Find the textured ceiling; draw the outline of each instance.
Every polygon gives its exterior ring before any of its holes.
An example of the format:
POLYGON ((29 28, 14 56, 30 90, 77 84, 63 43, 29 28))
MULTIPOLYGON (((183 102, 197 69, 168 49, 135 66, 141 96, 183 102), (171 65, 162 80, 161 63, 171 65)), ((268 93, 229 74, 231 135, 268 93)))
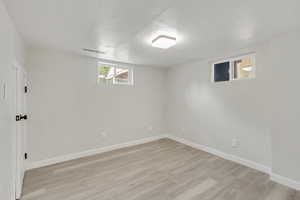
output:
POLYGON ((100 58, 122 62, 155 66, 172 66, 188 62, 192 60, 205 58, 228 51, 247 47, 252 44, 266 40, 273 36, 300 26, 300 0, 294 0, 277 1, 271 0, 229 0, 223 1, 215 0, 107 0, 5 0, 10 14, 26 42, 30 45, 53 48, 80 53, 82 48, 98 49, 106 54, 89 54, 100 58), (176 36, 179 44, 167 50, 163 50, 151 47, 150 41, 160 33, 167 33, 171 36, 176 36))

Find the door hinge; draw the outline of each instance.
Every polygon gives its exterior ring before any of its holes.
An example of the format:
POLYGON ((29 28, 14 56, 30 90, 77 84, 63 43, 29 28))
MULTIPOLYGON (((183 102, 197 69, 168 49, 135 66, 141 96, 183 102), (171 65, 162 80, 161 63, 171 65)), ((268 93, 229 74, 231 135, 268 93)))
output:
POLYGON ((27 93, 28 91, 28 87, 26 85, 24 88, 24 92, 27 93))
POLYGON ((25 160, 27 160, 28 156, 28 154, 26 152, 24 155, 25 160))

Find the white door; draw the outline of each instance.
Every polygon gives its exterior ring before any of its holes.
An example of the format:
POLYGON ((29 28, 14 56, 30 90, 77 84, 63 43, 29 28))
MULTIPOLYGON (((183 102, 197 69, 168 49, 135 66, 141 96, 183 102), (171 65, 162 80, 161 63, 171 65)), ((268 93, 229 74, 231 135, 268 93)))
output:
POLYGON ((16 74, 16 84, 17 82, 16 91, 16 199, 19 199, 21 197, 23 182, 25 172, 25 168, 26 138, 26 122, 27 118, 26 101, 26 97, 25 88, 27 79, 26 78, 26 74, 24 70, 20 67, 17 67, 16 74))

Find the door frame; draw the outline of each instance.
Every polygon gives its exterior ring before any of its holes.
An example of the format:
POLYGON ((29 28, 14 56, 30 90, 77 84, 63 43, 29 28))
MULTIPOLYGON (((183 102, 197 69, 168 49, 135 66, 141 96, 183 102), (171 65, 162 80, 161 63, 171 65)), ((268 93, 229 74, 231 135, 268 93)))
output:
MULTIPOLYGON (((14 154, 13 163, 13 168, 14 166, 13 175, 14 187, 13 189, 14 199, 19 199, 21 198, 25 168, 26 165, 25 160, 19 160, 21 151, 20 153, 18 145, 19 144, 18 139, 21 138, 17 135, 18 133, 18 129, 17 127, 19 122, 18 122, 14 119, 14 133, 13 140, 14 138, 13 145, 13 156, 14 154), (21 172, 21 178, 18 177, 21 172), (21 165, 20 167, 20 163, 24 163, 21 165)), ((28 78, 27 73, 23 66, 21 65, 16 61, 15 61, 12 66, 12 67, 14 71, 15 87, 13 93, 14 91, 14 98, 15 96, 14 103, 14 117, 19 114, 18 112, 19 104, 18 106, 19 101, 18 101, 20 86, 20 79, 20 72, 25 78, 24 82, 28 81, 27 76, 28 78)), ((25 125, 24 132, 24 142, 26 143, 26 127, 25 125)), ((24 103, 25 105, 26 103, 26 99, 24 103)), ((25 145, 24 149, 25 147, 26 149, 26 144, 25 145)))

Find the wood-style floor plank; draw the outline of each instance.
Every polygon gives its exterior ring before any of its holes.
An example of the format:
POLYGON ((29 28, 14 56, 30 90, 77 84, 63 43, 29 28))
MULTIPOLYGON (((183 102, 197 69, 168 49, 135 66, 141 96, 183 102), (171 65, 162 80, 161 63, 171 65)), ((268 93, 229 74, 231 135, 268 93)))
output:
POLYGON ((168 139, 163 139, 158 141, 126 148, 66 162, 42 168, 31 170, 26 173, 24 183, 24 188, 22 200, 200 200, 300 200, 300 192, 275 183, 270 180, 268 175, 263 173, 190 147, 168 139))

